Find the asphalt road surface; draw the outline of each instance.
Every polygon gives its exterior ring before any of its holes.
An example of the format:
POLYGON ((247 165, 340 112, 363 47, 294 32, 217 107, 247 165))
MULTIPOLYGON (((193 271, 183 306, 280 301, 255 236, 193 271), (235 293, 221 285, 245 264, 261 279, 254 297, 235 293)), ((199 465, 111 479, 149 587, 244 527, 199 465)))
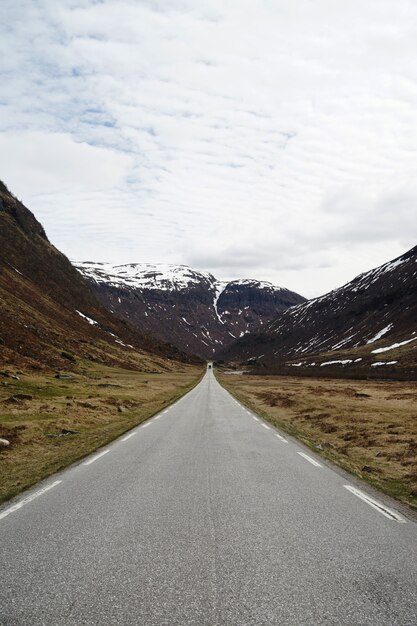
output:
POLYGON ((239 404, 219 385, 210 369, 200 384, 175 405, 77 465, 48 479, 16 500, 0 508, 0 623, 7 625, 122 625, 177 626, 356 625, 417 625, 417 525, 403 513, 399 515, 392 505, 387 509, 381 498, 370 500, 365 486, 359 488, 308 450, 274 430, 239 404))

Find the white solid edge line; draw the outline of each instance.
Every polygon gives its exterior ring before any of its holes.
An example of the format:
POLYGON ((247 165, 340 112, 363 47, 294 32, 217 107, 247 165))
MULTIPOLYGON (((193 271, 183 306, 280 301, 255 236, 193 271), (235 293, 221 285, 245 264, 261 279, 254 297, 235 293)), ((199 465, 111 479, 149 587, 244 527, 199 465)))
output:
POLYGON ((123 442, 128 440, 129 439, 133 436, 137 434, 137 432, 135 431, 131 433, 122 438, 122 440, 123 442))
POLYGON ((91 464, 106 454, 111 450, 108 449, 106 450, 105 450, 96 455, 87 461, 82 464, 87 466, 91 464))
POLYGON ((275 436, 281 440, 283 442, 288 443, 288 442, 284 437, 277 433, 275 433, 275 436))
POLYGON ((0 520, 19 509, 33 500, 39 496, 42 495, 63 481, 58 480, 53 483, 24 498, 19 502, 0 513, 0 520))
POLYGON ((317 467, 324 467, 314 459, 308 455, 302 452, 297 452, 298 454, 308 461, 313 465, 317 467))
POLYGON ((391 509, 379 502, 360 490, 352 486, 348 485, 344 485, 345 489, 346 489, 364 501, 376 510, 382 514, 389 519, 395 521, 399 523, 406 523, 406 520, 400 515, 391 509))
POLYGON ((267 425, 263 423, 261 423, 262 424, 260 425, 266 429, 271 430, 271 428, 267 425))

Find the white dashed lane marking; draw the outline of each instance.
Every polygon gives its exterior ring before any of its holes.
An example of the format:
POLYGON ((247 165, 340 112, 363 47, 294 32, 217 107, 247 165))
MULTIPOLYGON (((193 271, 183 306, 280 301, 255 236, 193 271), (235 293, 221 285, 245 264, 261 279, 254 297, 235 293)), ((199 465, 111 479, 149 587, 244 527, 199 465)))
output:
POLYGON ((302 452, 298 452, 299 455, 301 456, 313 465, 317 467, 324 467, 314 459, 308 455, 302 452))
POLYGON ((348 485, 344 485, 345 489, 346 489, 359 498, 375 509, 380 513, 389 519, 390 519, 399 523, 406 523, 406 520, 399 514, 373 498, 360 490, 352 486, 348 485))
POLYGON ((133 436, 136 435, 136 431, 134 432, 133 432, 129 434, 122 438, 122 440, 123 442, 128 440, 129 439, 133 436))
POLYGON ((12 506, 8 508, 0 514, 0 519, 2 519, 21 508, 25 505, 47 492, 62 482, 63 481, 57 480, 51 484, 22 499, 21 501, 12 506))
POLYGON ((288 441, 283 437, 279 434, 277 433, 275 433, 275 436, 280 440, 285 443, 288 443, 288 441))
POLYGON ((111 450, 108 449, 101 452, 83 463, 83 465, 89 465, 93 463, 100 458, 106 454, 111 450))

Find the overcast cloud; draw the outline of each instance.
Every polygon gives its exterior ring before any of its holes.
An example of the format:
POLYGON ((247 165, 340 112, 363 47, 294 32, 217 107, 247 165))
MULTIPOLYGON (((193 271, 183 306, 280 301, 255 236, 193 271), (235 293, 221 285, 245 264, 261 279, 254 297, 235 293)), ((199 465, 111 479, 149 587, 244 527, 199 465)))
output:
POLYGON ((413 0, 62 0, 3 0, 0 6, 0 53, 2 93, 0 99, 0 178, 35 212, 53 242, 72 259, 120 262, 181 262, 213 273, 219 278, 251 277, 280 283, 309 297, 322 294, 374 266, 395 257, 417 243, 417 3, 413 0))

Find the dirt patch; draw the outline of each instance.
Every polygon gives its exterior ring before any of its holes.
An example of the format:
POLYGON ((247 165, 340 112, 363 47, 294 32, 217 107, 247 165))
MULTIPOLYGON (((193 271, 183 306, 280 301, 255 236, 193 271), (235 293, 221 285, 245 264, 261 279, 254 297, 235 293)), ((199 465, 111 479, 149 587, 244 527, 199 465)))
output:
POLYGON ((292 407, 295 403, 291 395, 280 393, 275 393, 268 391, 266 392, 259 392, 256 394, 260 401, 265 404, 272 407, 278 406, 281 407, 292 407))

